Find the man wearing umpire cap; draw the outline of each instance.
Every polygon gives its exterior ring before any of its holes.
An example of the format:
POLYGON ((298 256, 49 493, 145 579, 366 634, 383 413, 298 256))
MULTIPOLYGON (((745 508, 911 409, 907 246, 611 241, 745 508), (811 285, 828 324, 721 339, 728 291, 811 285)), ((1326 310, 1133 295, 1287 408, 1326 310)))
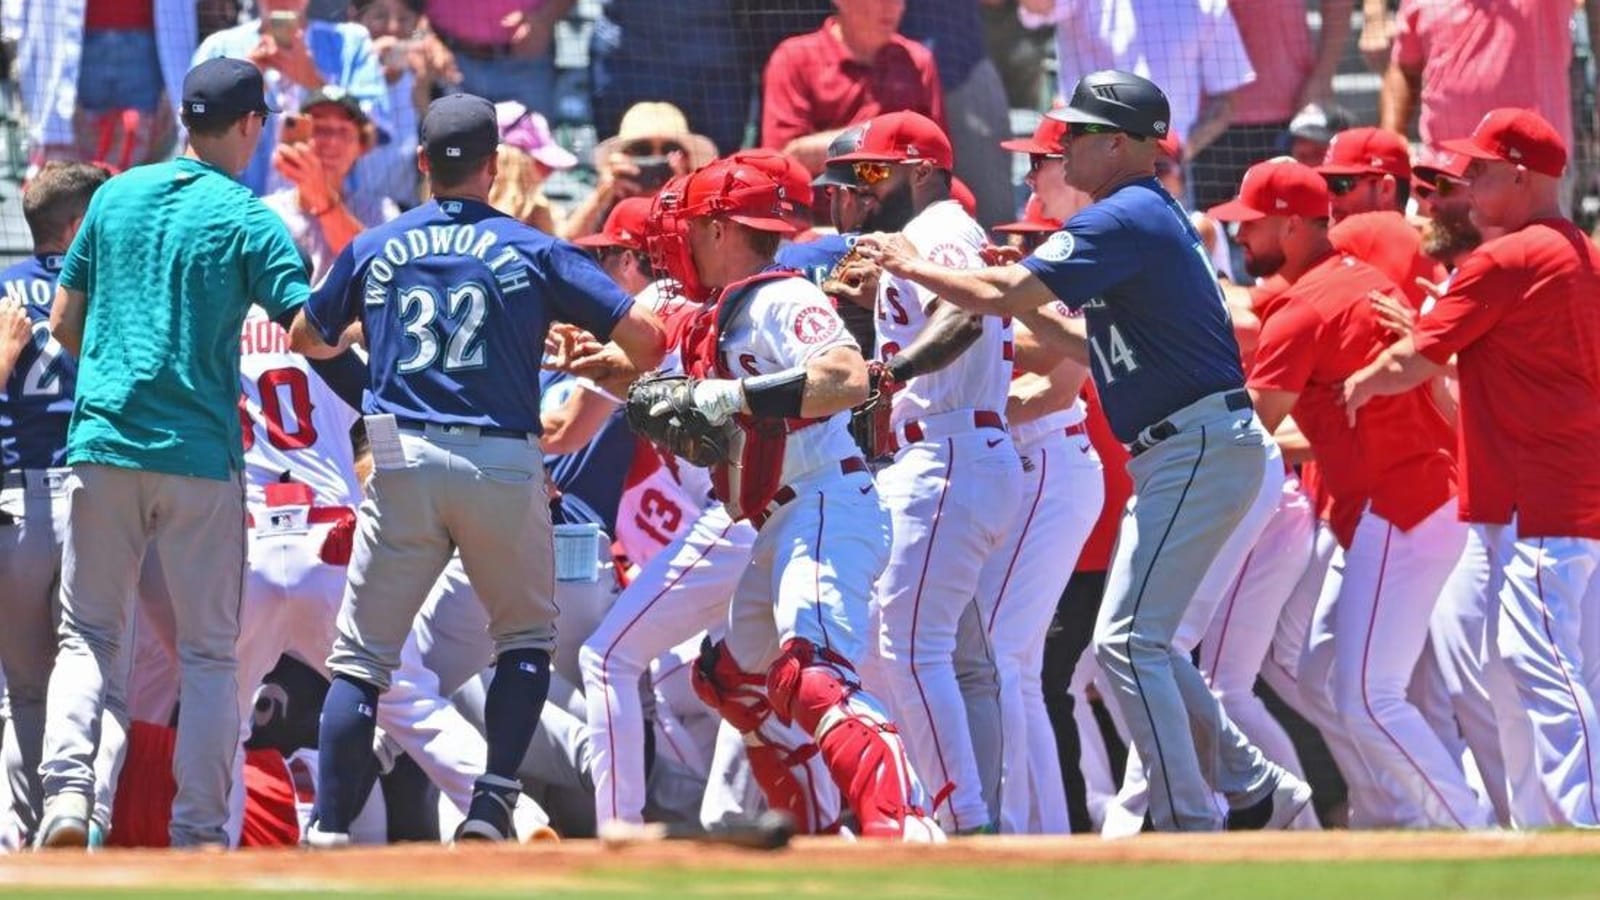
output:
POLYGON ((1066 108, 1049 113, 1068 124, 1062 139, 1065 181, 1096 198, 1019 265, 957 271, 923 259, 899 236, 864 236, 857 246, 891 273, 920 283, 959 307, 991 315, 1013 315, 1090 368, 1114 433, 1130 450, 1136 498, 1126 511, 1093 643, 1150 779, 1150 822, 1159 830, 1287 827, 1310 802, 1310 787, 1264 758, 1226 717, 1178 637, 1202 634, 1220 596, 1269 516, 1281 485, 1283 466, 1274 442, 1254 417, 1226 307, 1207 253, 1187 214, 1162 188, 1154 173, 1158 140, 1169 132, 1170 106, 1160 87, 1132 73, 1107 69, 1081 78, 1066 108), (1225 817, 1217 811, 1212 792, 1224 794, 1231 810, 1225 817), (1057 301, 1084 314, 1074 321, 1061 314, 1057 301))

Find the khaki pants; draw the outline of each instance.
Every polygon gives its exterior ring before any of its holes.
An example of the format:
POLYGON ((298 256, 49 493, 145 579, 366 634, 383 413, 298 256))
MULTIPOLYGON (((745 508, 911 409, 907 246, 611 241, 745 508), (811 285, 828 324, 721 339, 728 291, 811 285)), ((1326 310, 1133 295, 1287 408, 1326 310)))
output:
POLYGON ((49 683, 41 776, 47 797, 71 791, 93 797, 96 785, 94 757, 101 738, 100 721, 108 693, 121 693, 126 680, 123 640, 146 552, 154 552, 167 576, 176 629, 182 698, 173 773, 178 787, 169 828, 173 846, 224 844, 232 760, 238 737, 235 658, 245 560, 244 487, 239 474, 228 480, 203 479, 97 465, 76 465, 67 480, 68 519, 63 549, 59 651, 49 683))

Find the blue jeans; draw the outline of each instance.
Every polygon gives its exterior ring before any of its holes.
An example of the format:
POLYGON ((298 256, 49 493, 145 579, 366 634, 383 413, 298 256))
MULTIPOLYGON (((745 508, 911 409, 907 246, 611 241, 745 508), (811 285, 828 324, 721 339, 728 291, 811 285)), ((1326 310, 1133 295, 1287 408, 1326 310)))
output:
POLYGON ((515 100, 549 118, 554 114, 555 65, 552 54, 529 58, 513 57, 494 60, 480 60, 457 54, 456 62, 463 76, 461 91, 478 95, 495 102, 515 100))
POLYGON ((154 111, 161 102, 163 83, 155 35, 149 30, 85 30, 78 80, 78 106, 85 111, 94 112, 131 108, 144 112, 154 111))

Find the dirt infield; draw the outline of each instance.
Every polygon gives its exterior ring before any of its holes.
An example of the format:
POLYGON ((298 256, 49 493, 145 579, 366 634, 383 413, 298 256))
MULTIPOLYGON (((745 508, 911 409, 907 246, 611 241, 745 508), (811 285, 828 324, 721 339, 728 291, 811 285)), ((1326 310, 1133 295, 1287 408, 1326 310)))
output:
POLYGON ((470 882, 505 888, 570 888, 595 876, 637 869, 810 872, 817 868, 953 867, 1031 865, 1357 861, 1484 860, 1587 855, 1600 867, 1600 833, 1516 834, 1301 832, 1297 833, 1194 836, 1147 836, 1115 842, 1092 838, 968 838, 937 847, 851 843, 828 839, 800 839, 788 850, 770 853, 677 842, 610 848, 589 840, 513 847, 439 847, 414 845, 320 853, 292 850, 226 854, 159 851, 104 851, 87 858, 77 853, 23 854, 0 858, 0 886, 107 888, 192 887, 317 891, 438 888, 470 882))

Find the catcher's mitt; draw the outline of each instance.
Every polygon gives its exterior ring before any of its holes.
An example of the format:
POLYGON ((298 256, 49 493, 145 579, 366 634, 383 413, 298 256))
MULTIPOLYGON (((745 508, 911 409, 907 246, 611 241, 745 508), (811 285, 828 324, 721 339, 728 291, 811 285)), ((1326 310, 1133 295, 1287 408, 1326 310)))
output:
POLYGON ((891 399, 898 386, 881 363, 874 361, 869 364, 869 395, 867 400, 853 409, 849 429, 853 438, 867 460, 877 461, 893 456, 894 435, 890 425, 891 399))
POLYGON ((632 432, 696 466, 708 467, 728 460, 732 423, 717 425, 710 422, 694 403, 693 390, 696 380, 683 374, 652 372, 641 377, 630 386, 625 406, 625 415, 632 432))

